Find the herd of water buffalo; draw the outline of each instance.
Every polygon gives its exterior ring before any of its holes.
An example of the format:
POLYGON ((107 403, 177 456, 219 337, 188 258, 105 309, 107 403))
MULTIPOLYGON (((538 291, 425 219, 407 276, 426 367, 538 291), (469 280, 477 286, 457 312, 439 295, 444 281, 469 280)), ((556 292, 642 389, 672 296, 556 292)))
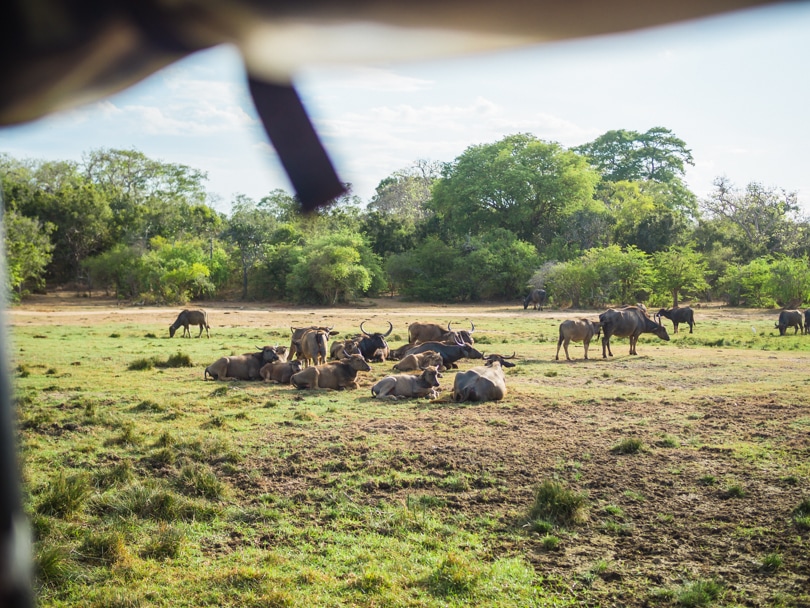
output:
MULTIPOLYGON (((370 362, 398 361, 392 368, 399 373, 385 377, 372 387, 372 396, 380 398, 438 397, 440 372, 457 367, 460 359, 483 359, 486 364, 455 374, 452 401, 486 401, 503 399, 507 392, 503 368, 514 366, 514 355, 484 354, 475 348, 473 336, 476 328, 472 322, 469 330, 454 330, 449 322, 446 328, 433 323, 414 322, 408 328, 408 343, 394 350, 390 349, 386 340, 394 328, 389 321, 387 332, 368 332, 362 322, 359 333, 347 339, 329 341, 340 332, 325 326, 291 327, 291 346, 263 346, 256 352, 220 358, 205 369, 204 379, 259 380, 291 385, 300 389, 357 389, 357 373, 371 371, 370 362)), ((609 342, 612 336, 630 338, 630 355, 635 355, 638 338, 643 333, 651 333, 668 342, 670 338, 661 318, 670 319, 676 334, 680 324, 687 324, 691 334, 695 326, 694 311, 688 306, 660 310, 651 317, 643 304, 608 309, 595 320, 586 318, 565 320, 560 325, 555 359, 559 359, 560 347, 564 348, 566 359, 570 360, 568 349, 570 341, 582 342, 586 360, 591 340, 601 338, 603 357, 613 356, 609 342)), ((199 326, 198 338, 204 330, 210 338, 207 312, 198 309, 182 311, 170 328, 170 337, 174 336, 177 329, 183 327, 183 336, 191 337, 190 326, 199 326)), ((790 326, 797 332, 810 333, 810 308, 803 313, 797 310, 783 310, 775 326, 783 336, 790 326)), ((537 297, 539 306, 546 300, 544 293, 537 297)), ((532 300, 531 293, 524 302, 526 309, 532 300)))

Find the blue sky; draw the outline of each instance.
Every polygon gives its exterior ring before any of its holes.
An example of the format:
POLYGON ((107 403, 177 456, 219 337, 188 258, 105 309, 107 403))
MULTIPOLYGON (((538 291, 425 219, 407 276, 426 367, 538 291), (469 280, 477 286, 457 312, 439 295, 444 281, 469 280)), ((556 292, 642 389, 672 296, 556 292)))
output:
MULTIPOLYGON (((354 191, 366 203, 381 179, 419 159, 451 161, 471 145, 496 141, 509 133, 526 132, 568 147, 585 143, 614 128, 644 131, 655 126, 667 127, 688 144, 696 163, 686 173, 687 184, 702 198, 711 191, 713 178, 724 175, 740 188, 752 181, 797 192, 805 212, 810 212, 810 176, 807 150, 810 139, 810 3, 796 3, 629 34, 543 45, 503 52, 434 61, 368 66, 312 66, 297 74, 295 82, 343 181, 352 183, 354 191)), ((106 100, 0 132, 0 151, 18 158, 81 160, 82 154, 96 148, 135 148, 155 159, 187 165, 207 171, 214 205, 227 213, 235 193, 258 199, 275 188, 291 189, 258 121, 244 83, 244 70, 237 50, 224 46, 195 55, 106 100)))

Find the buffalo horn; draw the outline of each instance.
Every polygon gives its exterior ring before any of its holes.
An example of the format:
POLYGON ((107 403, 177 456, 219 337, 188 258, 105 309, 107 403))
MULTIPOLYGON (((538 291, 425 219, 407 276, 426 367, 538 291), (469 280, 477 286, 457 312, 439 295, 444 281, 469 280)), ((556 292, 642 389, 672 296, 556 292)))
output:
POLYGON ((471 329, 469 333, 471 334, 474 333, 475 329, 474 324, 471 320, 471 329))
POLYGON ((361 322, 360 324, 360 328, 361 332, 364 336, 368 336, 367 332, 365 332, 364 327, 364 322, 361 322))
POLYGON ((389 321, 388 320, 389 326, 389 330, 383 335, 386 337, 391 334, 391 333, 393 329, 393 324, 389 321))

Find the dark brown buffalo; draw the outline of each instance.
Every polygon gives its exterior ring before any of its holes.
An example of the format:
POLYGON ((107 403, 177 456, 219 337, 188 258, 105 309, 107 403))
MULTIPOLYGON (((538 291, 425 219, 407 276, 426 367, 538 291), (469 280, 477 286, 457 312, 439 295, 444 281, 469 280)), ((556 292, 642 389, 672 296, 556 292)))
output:
POLYGON ((620 309, 609 309, 599 315, 603 333, 602 343, 603 357, 613 356, 610 346, 610 340, 611 336, 628 337, 630 341, 630 355, 637 355, 636 346, 639 336, 643 333, 653 333, 662 340, 669 341, 669 336, 665 328, 660 324, 652 320, 637 306, 630 306, 620 309))
POLYGON ((191 337, 190 328, 191 325, 198 325, 200 329, 198 336, 199 339, 204 329, 208 338, 210 338, 209 326, 206 311, 199 309, 185 309, 179 313, 179 315, 169 328, 170 337, 174 336, 177 329, 182 326, 183 330, 182 337, 191 337))
POLYGON ((786 331, 789 327, 794 327, 794 335, 799 332, 804 332, 803 323, 803 316, 801 312, 797 310, 784 310, 780 312, 778 323, 774 325, 779 331, 780 335, 785 335, 786 331))
POLYGON ((674 333, 678 333, 678 326, 682 323, 688 324, 690 329, 689 333, 693 333, 693 326, 696 325, 694 318, 694 312, 690 306, 665 309, 660 309, 656 315, 656 321, 660 322, 661 316, 670 319, 673 323, 674 329, 674 333))

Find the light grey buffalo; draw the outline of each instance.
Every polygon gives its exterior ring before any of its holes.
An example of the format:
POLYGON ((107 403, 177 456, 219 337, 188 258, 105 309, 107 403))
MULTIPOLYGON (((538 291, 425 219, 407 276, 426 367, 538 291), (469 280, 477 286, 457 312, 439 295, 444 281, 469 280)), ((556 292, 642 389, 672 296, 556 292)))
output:
POLYGON ((386 399, 398 399, 426 397, 432 399, 438 398, 439 380, 442 376, 436 367, 431 366, 424 369, 420 375, 404 374, 389 375, 377 382, 371 389, 372 394, 375 398, 386 399))
POLYGON ((794 327, 794 335, 802 330, 803 334, 803 316, 801 312, 797 310, 784 310, 780 312, 778 323, 774 325, 779 331, 780 335, 785 335, 786 331, 789 327, 794 327))
POLYGON ((559 336, 555 360, 559 360, 559 353, 561 345, 563 346, 567 360, 571 360, 569 355, 568 346, 571 341, 579 342, 583 342, 584 350, 584 357, 587 361, 590 341, 595 338, 599 338, 601 327, 601 322, 597 321, 592 321, 586 318, 579 319, 571 319, 563 321, 559 327, 559 336))
POLYGON ((209 326, 206 311, 201 309, 185 309, 179 313, 175 321, 170 325, 169 329, 170 337, 174 336, 177 329, 182 326, 183 330, 182 337, 191 337, 190 328, 191 325, 197 325, 200 329, 198 339, 202 334, 204 328, 209 339, 210 337, 209 326))
POLYGON ((603 333, 602 342, 603 359, 613 354, 610 348, 610 340, 611 336, 628 337, 630 342, 630 355, 637 355, 636 347, 639 336, 643 333, 653 333, 662 340, 669 341, 669 336, 664 326, 652 320, 637 306, 629 306, 619 309, 609 309, 599 315, 603 333))
POLYGON ((222 357, 207 367, 204 373, 204 379, 207 381, 209 374, 213 380, 255 380, 261 377, 260 371, 263 365, 270 363, 278 359, 275 348, 271 346, 260 347, 258 352, 239 355, 222 357))
POLYGON ((487 363, 483 366, 474 367, 464 372, 460 372, 455 376, 453 392, 453 401, 458 402, 470 401, 474 402, 493 401, 501 400, 506 396, 507 392, 503 367, 512 367, 516 365, 507 360, 514 358, 514 354, 508 358, 501 355, 490 354, 486 357, 487 363))

